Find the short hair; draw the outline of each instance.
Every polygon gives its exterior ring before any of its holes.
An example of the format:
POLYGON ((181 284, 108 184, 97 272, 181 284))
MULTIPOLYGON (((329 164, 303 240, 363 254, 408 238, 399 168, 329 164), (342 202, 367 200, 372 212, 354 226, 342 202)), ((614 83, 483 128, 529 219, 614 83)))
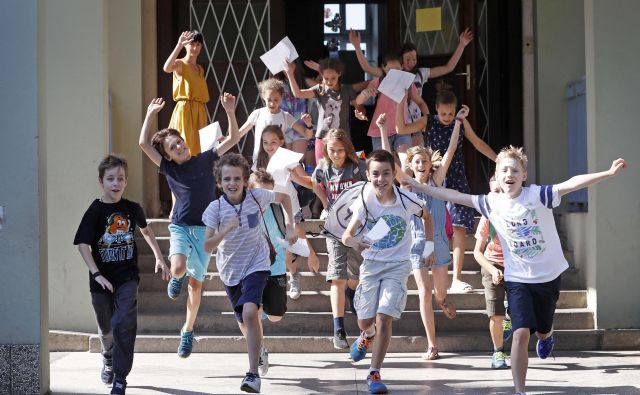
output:
POLYGON ((270 78, 260 82, 258 85, 260 96, 264 95, 266 91, 274 91, 278 92, 282 96, 284 96, 284 82, 275 78, 270 78))
POLYGON ((528 159, 522 147, 516 147, 510 144, 510 146, 502 148, 496 158, 496 167, 499 162, 504 159, 508 158, 512 158, 518 160, 525 171, 527 170, 528 159))
POLYGON ((392 169, 395 173, 395 161, 393 155, 389 152, 385 150, 373 150, 369 155, 366 161, 366 168, 368 172, 371 162, 389 163, 392 169))
POLYGON ((193 34, 192 38, 192 42, 198 42, 202 44, 203 44, 203 35, 200 31, 196 30, 192 30, 191 33, 193 34))
POLYGON ((113 153, 104 157, 99 164, 98 169, 99 175, 99 179, 102 180, 106 171, 110 169, 119 167, 123 168, 126 178, 128 175, 128 164, 126 159, 122 156, 113 153))
POLYGON ((244 181, 248 181, 251 170, 250 166, 248 162, 242 155, 234 153, 227 153, 221 157, 217 160, 214 166, 214 175, 217 183, 221 184, 222 178, 222 169, 224 166, 233 167, 237 167, 242 170, 243 176, 244 181))
POLYGON ((431 162, 431 172, 435 171, 435 170, 441 166, 442 156, 438 150, 434 151, 431 147, 426 147, 420 145, 409 148, 406 152, 407 157, 406 160, 406 166, 409 167, 412 160, 416 155, 423 154, 429 158, 431 162))
POLYGON ((258 168, 250 175, 249 180, 249 186, 253 188, 259 186, 256 184, 266 185, 270 185, 274 186, 275 182, 271 174, 267 172, 264 168, 258 168))
POLYGON ((164 158, 168 158, 168 154, 166 152, 164 148, 164 143, 166 139, 170 136, 174 136, 178 137, 182 139, 179 131, 175 129, 169 128, 165 128, 155 133, 152 138, 151 144, 164 158))

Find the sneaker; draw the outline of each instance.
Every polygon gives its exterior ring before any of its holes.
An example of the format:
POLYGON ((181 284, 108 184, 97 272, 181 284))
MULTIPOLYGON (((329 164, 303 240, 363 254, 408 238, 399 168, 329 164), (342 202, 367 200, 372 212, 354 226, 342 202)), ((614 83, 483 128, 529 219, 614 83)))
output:
POLYGON ((113 386, 111 391, 110 394, 115 395, 125 395, 125 392, 127 384, 126 380, 117 377, 113 383, 113 386))
POLYGON ((295 273, 290 274, 289 285, 289 297, 293 300, 298 300, 301 295, 302 289, 301 291, 300 280, 300 273, 297 272, 295 273))
POLYGON ((242 382, 240 389, 245 392, 254 393, 260 393, 261 381, 260 377, 255 374, 247 372, 242 382))
POLYGON ((114 378, 114 374, 111 362, 104 362, 101 371, 101 381, 106 385, 111 385, 113 382, 114 378))
POLYGON ((168 283, 167 289, 167 293, 170 299, 174 300, 178 298, 181 292, 182 285, 185 278, 186 278, 186 274, 180 278, 172 277, 168 283))
POLYGON ((367 382, 370 393, 375 394, 385 394, 389 392, 386 386, 382 381, 379 371, 370 372, 370 373, 367 377, 367 382))
POLYGON ((347 341, 347 337, 346 333, 344 329, 340 329, 335 332, 333 339, 333 344, 335 349, 345 349, 349 347, 349 345, 347 341))
POLYGON ((262 345, 259 361, 259 365, 258 367, 260 376, 264 376, 268 373, 269 367, 269 359, 268 350, 263 346, 262 345))
POLYGON ((181 330, 181 341, 178 350, 178 356, 182 358, 186 358, 190 356, 193 348, 193 344, 194 332, 192 331, 187 331, 181 330))
POLYGON ((506 358, 506 354, 502 351, 495 351, 493 354, 492 358, 491 367, 493 369, 507 369, 510 367, 507 365, 506 358))
POLYGON ((512 323, 511 319, 507 318, 505 318, 502 325, 503 331, 503 341, 505 341, 509 340, 512 334, 512 323))
POLYGON ((463 281, 457 280, 453 281, 452 280, 451 288, 447 291, 450 293, 469 293, 473 291, 473 287, 469 284, 463 281))
POLYGON ((357 316, 357 312, 354 304, 355 290, 352 289, 347 286, 345 290, 346 299, 349 304, 350 311, 355 315, 357 316))
POLYGON ((351 359, 355 362, 362 360, 366 356, 367 350, 374 338, 375 337, 367 338, 364 331, 363 331, 356 341, 352 343, 350 349, 350 353, 351 359))
POLYGON ((537 344, 536 348, 537 354, 540 359, 545 359, 551 354, 553 350, 554 344, 553 336, 549 336, 548 338, 541 340, 540 338, 537 342, 537 344))

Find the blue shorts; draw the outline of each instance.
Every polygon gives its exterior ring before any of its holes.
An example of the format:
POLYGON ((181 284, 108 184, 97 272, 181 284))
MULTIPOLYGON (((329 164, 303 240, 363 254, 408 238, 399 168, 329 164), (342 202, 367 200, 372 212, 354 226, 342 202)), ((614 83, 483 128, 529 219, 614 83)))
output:
MULTIPOLYGON (((448 266, 452 261, 449 249, 449 245, 448 240, 445 244, 441 237, 434 237, 434 247, 435 261, 431 268, 436 268, 448 266)), ((428 268, 422 255, 424 249, 426 240, 423 238, 421 239, 414 239, 412 243, 410 255, 410 260, 412 264, 412 269, 417 269, 428 268)))
POLYGON ((258 308, 262 306, 262 299, 264 290, 267 284, 267 280, 270 274, 270 271, 258 271, 249 274, 240 281, 237 285, 231 286, 224 285, 228 297, 235 315, 237 321, 241 323, 243 322, 242 313, 244 303, 252 303, 256 304, 258 308))
MULTIPOLYGON (((409 148, 412 144, 411 135, 404 135, 396 134, 389 137, 389 143, 393 151, 397 152, 400 145, 406 144, 409 148)), ((373 150, 378 150, 382 149, 381 137, 371 137, 372 141, 372 146, 373 150)))
POLYGON ((529 328, 531 333, 538 332, 544 334, 550 332, 553 327, 553 320, 557 301, 559 297, 561 281, 560 275, 556 279, 545 283, 533 283, 505 282, 509 307, 509 312, 511 317, 513 330, 521 328, 529 328))
POLYGON ((187 274, 195 280, 202 282, 206 274, 211 256, 211 254, 205 250, 204 245, 206 226, 191 226, 170 224, 168 228, 170 232, 170 245, 169 258, 176 254, 184 255, 187 259, 186 265, 187 267, 187 274))

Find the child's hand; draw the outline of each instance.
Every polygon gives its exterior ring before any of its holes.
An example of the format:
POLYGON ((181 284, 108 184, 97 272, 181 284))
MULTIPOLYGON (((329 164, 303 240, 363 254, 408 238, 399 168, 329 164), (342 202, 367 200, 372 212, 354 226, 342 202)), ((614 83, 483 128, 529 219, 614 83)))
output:
POLYGON ((310 270, 314 273, 318 273, 319 271, 319 261, 318 257, 312 249, 309 256, 307 259, 307 263, 310 270))
POLYGON ((111 291, 109 292, 113 292, 113 287, 111 283, 102 275, 99 275, 94 279, 102 288, 111 291))
POLYGON ((467 28, 460 34, 459 39, 460 44, 461 44, 466 47, 473 39, 473 32, 468 28, 467 28))
POLYGON ((381 113, 377 119, 376 121, 376 125, 382 130, 386 125, 386 121, 387 121, 386 117, 386 113, 381 113))
POLYGON ((164 281, 168 281, 171 277, 171 273, 169 268, 162 257, 158 259, 156 259, 155 267, 155 271, 156 275, 159 271, 161 272, 161 276, 164 281))
POLYGON ((427 267, 431 267, 434 265, 435 261, 435 254, 433 253, 426 258, 424 260, 427 267))
POLYGON ((625 160, 621 158, 618 158, 612 162, 612 165, 609 171, 612 176, 615 176, 619 174, 622 169, 626 169, 628 165, 627 164, 625 160))
POLYGON ((290 74, 294 73, 296 67, 295 63, 291 63, 287 61, 289 60, 285 60, 284 62, 283 60, 283 71, 288 74, 290 74))
POLYGON ((288 225, 286 228, 285 239, 292 245, 296 243, 298 238, 298 237, 293 228, 293 227, 288 225))
POLYGON ((502 271, 494 267, 494 269, 491 274, 492 276, 492 280, 493 284, 497 285, 501 283, 503 280, 503 275, 502 271))
POLYGON ((356 108, 354 111, 354 114, 357 119, 363 121, 368 121, 368 119, 364 111, 361 110, 356 108))
POLYGON ((165 103, 163 99, 159 97, 158 98, 154 98, 149 105, 147 110, 147 114, 156 113, 158 112, 164 107, 165 103))
POLYGON ((305 124, 307 128, 311 128, 313 123, 313 121, 311 115, 307 113, 303 113, 300 118, 305 124))
POLYGON ((402 186, 411 190, 413 187, 418 186, 421 184, 416 180, 407 176, 400 181, 402 186))
POLYGON ((469 107, 463 104, 461 109, 460 109, 456 115, 456 118, 466 119, 469 113, 469 107))
POLYGON ((306 60, 303 62, 305 66, 317 72, 320 72, 320 67, 319 63, 311 60, 306 60))
POLYGON ((229 93, 225 92, 220 97, 220 101, 222 105, 226 112, 233 112, 235 109, 235 97, 229 93))
POLYGON ((351 44, 355 47, 360 47, 361 43, 360 35, 359 32, 355 31, 351 29, 349 32, 349 40, 351 44))
POLYGON ((371 247, 371 242, 363 239, 361 240, 355 240, 352 242, 352 246, 356 251, 360 252, 371 247))
POLYGON ((237 227, 238 227, 239 223, 239 219, 235 216, 230 218, 225 227, 225 233, 227 233, 237 227))
POLYGON ((183 47, 192 42, 193 38, 193 33, 190 31, 184 31, 180 36, 178 42, 178 46, 182 48, 183 47))

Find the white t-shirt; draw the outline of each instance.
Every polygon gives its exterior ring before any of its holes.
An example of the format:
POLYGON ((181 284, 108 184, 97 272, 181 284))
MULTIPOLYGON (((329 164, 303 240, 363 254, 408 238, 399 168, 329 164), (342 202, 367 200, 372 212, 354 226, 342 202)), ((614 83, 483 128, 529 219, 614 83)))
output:
MULTIPOLYGON (((423 86, 427 83, 430 73, 430 68, 419 68, 415 74, 414 83, 413 83, 417 90, 418 95, 422 96, 423 86)), ((413 100, 409 100, 408 106, 406 106, 405 118, 405 122, 410 123, 417 121, 422 115, 421 111, 418 105, 413 100)))
POLYGON ((202 220, 206 226, 213 229, 217 232, 220 227, 224 227, 232 217, 239 217, 240 225, 227 233, 218 246, 216 253, 216 263, 221 279, 225 285, 230 286, 236 285, 249 274, 258 271, 269 271, 271 267, 269 255, 269 248, 263 231, 261 214, 256 199, 262 209, 266 209, 274 200, 275 196, 273 192, 258 188, 248 190, 244 199, 241 204, 233 205, 228 202, 224 195, 209 204, 202 216, 202 220), (251 192, 255 198, 251 196, 251 192))
POLYGON ((381 204, 369 183, 364 192, 364 206, 361 198, 356 199, 350 208, 361 224, 365 224, 367 230, 363 231, 364 236, 381 217, 385 220, 390 229, 386 236, 372 244, 370 248, 361 252, 364 259, 388 262, 409 261, 412 239, 410 225, 413 216, 422 216, 422 210, 427 210, 426 203, 415 194, 407 191, 400 191, 397 187, 393 187, 396 198, 392 204, 381 204))
POLYGON ((511 199, 506 195, 493 193, 486 195, 477 195, 472 198, 475 208, 491 222, 499 236, 504 256, 504 276, 507 281, 526 283, 542 283, 552 281, 568 268, 568 263, 565 259, 555 224, 552 209, 560 204, 560 197, 557 187, 552 185, 532 185, 523 188, 521 193, 517 198, 511 199))
POLYGON ((287 130, 291 128, 296 121, 294 117, 287 112, 280 110, 281 111, 273 115, 266 106, 253 111, 249 116, 248 119, 254 126, 254 141, 253 160, 256 161, 260 145, 262 144, 261 139, 264 128, 270 125, 279 125, 283 133, 287 130))

